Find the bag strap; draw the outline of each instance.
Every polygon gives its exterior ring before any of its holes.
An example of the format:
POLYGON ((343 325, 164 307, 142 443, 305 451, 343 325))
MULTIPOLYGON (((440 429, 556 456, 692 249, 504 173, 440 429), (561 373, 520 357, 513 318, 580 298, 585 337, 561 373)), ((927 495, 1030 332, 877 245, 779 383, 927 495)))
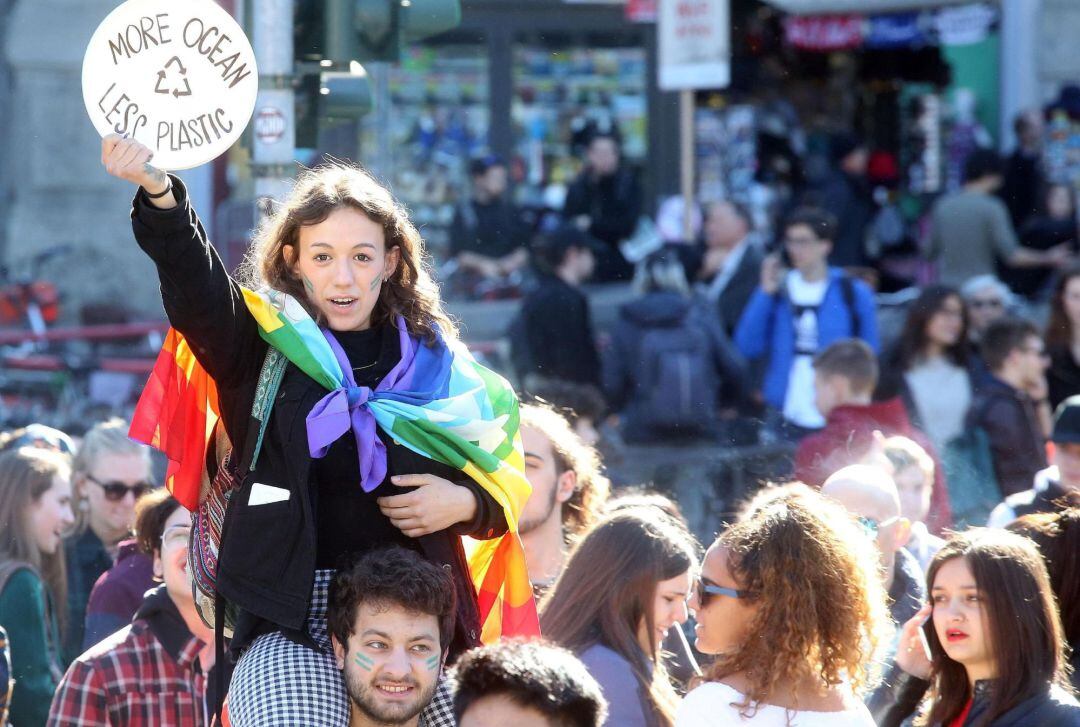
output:
POLYGON ((855 337, 861 337, 862 321, 856 303, 854 281, 852 277, 845 273, 840 279, 840 286, 844 302, 849 314, 852 327, 852 335, 855 337))
POLYGON ((255 469, 264 438, 266 429, 288 361, 285 355, 273 346, 269 346, 260 374, 253 402, 251 417, 258 425, 249 428, 248 439, 241 453, 238 472, 242 476, 255 469))
MULTIPOLYGON (((262 366, 254 397, 251 416, 258 426, 249 427, 247 441, 241 453, 238 472, 240 478, 255 468, 273 406, 289 360, 275 347, 269 346, 262 366)), ((225 605, 220 592, 215 589, 214 602, 215 671, 214 675, 215 695, 214 715, 216 724, 222 724, 225 691, 224 670, 224 637, 225 605)))

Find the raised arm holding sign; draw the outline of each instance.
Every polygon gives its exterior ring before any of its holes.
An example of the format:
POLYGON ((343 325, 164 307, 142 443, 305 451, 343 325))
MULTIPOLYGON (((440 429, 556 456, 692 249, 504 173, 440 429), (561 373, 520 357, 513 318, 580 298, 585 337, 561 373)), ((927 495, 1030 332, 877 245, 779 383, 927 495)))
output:
POLYGON ((171 184, 166 173, 150 164, 153 154, 148 146, 132 138, 117 134, 109 134, 102 139, 102 164, 110 175, 133 183, 145 189, 150 203, 161 209, 172 209, 177 203, 172 191, 171 184))

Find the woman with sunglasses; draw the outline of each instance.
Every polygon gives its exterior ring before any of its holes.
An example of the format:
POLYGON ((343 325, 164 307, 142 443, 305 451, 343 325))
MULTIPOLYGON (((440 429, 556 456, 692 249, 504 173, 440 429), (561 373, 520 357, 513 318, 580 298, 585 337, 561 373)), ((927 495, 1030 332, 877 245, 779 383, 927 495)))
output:
POLYGON ((39 727, 45 724, 49 703, 62 673, 60 638, 66 582, 62 535, 74 522, 71 504, 70 460, 65 454, 35 447, 23 447, 0 454, 0 624, 8 633, 14 689, 10 706, 10 723, 19 727, 39 727))
POLYGON ((661 645, 670 629, 687 621, 686 600, 697 558, 692 537, 654 507, 636 507, 620 511, 599 522, 575 546, 563 571, 541 606, 541 629, 546 638, 576 653, 601 685, 609 705, 606 727, 666 727, 673 724, 678 701, 661 657, 661 645))
POLYGON ((95 425, 87 432, 74 459, 72 481, 79 502, 75 529, 67 538, 64 544, 68 572, 66 625, 63 652, 65 664, 83 652, 86 612, 92 589, 99 577, 113 566, 117 556, 120 542, 130 537, 134 521, 136 500, 152 488, 149 449, 128 438, 128 423, 120 419, 112 419, 95 425))
POLYGON ((696 649, 717 656, 698 685, 688 694, 679 710, 675 727, 700 727, 747 724, 757 727, 872 727, 872 718, 859 699, 859 693, 870 684, 869 668, 877 645, 888 639, 889 622, 876 556, 857 524, 836 504, 805 486, 780 488, 769 496, 758 496, 742 519, 725 530, 708 550, 689 603, 695 618, 696 649))
POLYGON ((1080 392, 1080 263, 1061 272, 1053 290, 1050 312, 1044 339, 1052 363, 1046 373, 1049 403, 1054 409, 1066 398, 1080 392))
POLYGON ((1046 567, 1034 543, 1012 532, 990 529, 975 529, 953 536, 932 560, 926 578, 931 601, 903 626, 896 660, 907 676, 894 682, 895 708, 878 722, 889 727, 903 723, 927 695, 917 724, 932 727, 1075 727, 1080 725, 1080 708, 1068 683, 1063 652, 1064 635, 1046 567))
MULTIPOLYGON (((67 725, 112 725, 128 727, 207 727, 209 714, 207 692, 216 682, 212 670, 216 668, 213 630, 204 625, 195 608, 187 570, 187 550, 191 530, 189 514, 163 487, 139 500, 135 525, 138 547, 151 560, 156 587, 146 593, 132 622, 83 653, 69 667, 52 701, 48 724, 60 727, 67 725)), ((227 672, 232 670, 225 659, 223 683, 228 683, 227 672)))

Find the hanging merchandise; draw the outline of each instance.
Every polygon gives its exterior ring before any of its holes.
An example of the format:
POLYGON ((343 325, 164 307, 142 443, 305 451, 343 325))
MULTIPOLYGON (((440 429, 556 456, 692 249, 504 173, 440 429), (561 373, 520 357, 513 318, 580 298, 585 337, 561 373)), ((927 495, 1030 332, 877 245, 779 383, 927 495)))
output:
POLYGON ((516 190, 519 204, 533 206, 557 202, 580 170, 586 142, 595 133, 612 133, 620 138, 623 157, 633 165, 641 165, 647 157, 647 60, 644 47, 597 48, 589 49, 552 45, 539 41, 517 45, 514 50, 512 116, 515 134, 515 156, 525 164, 523 183, 516 190))
POLYGON ((903 123, 904 152, 901 162, 904 168, 908 192, 917 195, 933 195, 941 191, 943 186, 943 146, 941 98, 931 90, 913 87, 903 93, 901 104, 904 110, 903 123))
POLYGON ((929 44, 931 39, 926 30, 925 14, 911 12, 904 13, 873 16, 868 19, 864 44, 866 48, 884 50, 914 48, 929 44))
POLYGON ((856 15, 836 15, 832 16, 788 16, 784 22, 786 42, 796 49, 817 52, 825 52, 856 49, 863 43, 863 17, 856 15))
MULTIPOLYGON (((439 253, 448 245, 448 231, 458 199, 469 190, 468 160, 487 148, 490 110, 488 64, 484 46, 467 44, 437 46, 413 45, 405 50, 400 63, 392 65, 389 72, 390 105, 393 121, 389 154, 391 172, 387 177, 396 194, 409 208, 415 222, 424 228, 426 243, 439 253)), ((379 119, 379 114, 369 114, 361 120, 361 149, 370 154, 376 143, 375 125, 379 119)))
POLYGON ((1047 136, 1044 153, 1048 181, 1055 183, 1067 184, 1075 188, 1080 188, 1080 121, 1061 108, 1052 110, 1047 129, 1047 136))
POLYGON ((964 169, 967 159, 975 150, 992 148, 993 142, 992 137, 984 126, 978 121, 978 99, 974 91, 968 88, 956 88, 953 93, 949 132, 946 143, 946 191, 952 191, 961 187, 964 181, 964 169))
POLYGON ((698 189, 698 198, 705 202, 731 198, 743 202, 748 202, 754 180, 757 164, 755 109, 748 105, 739 105, 721 109, 699 108, 696 113, 696 150, 698 189))
POLYGON ((998 19, 997 10, 991 5, 984 3, 976 3, 971 5, 940 9, 934 15, 933 23, 940 44, 958 46, 971 45, 981 42, 987 38, 993 30, 998 19))

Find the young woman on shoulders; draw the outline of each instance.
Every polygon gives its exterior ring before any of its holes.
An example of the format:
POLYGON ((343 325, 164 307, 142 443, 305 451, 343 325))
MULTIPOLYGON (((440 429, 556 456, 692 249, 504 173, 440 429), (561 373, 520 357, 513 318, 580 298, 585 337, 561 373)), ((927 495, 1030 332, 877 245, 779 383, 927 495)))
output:
MULTIPOLYGON (((216 389, 223 428, 238 460, 249 455, 251 469, 238 473, 222 526, 215 589, 238 612, 230 648, 240 654, 227 699, 231 721, 237 727, 288 724, 335 727, 348 720, 348 697, 326 633, 326 588, 339 564, 380 546, 399 543, 454 573, 458 599, 457 620, 446 659, 480 643, 481 613, 474 581, 488 583, 470 569, 460 536, 485 540, 476 551, 507 560, 505 569, 525 584, 503 610, 503 626, 536 623, 519 540, 507 527, 517 519, 528 493, 517 437, 516 399, 505 381, 476 364, 460 344, 428 270, 423 241, 401 205, 363 169, 338 162, 301 173, 290 194, 259 227, 240 281, 230 276, 206 236, 180 179, 152 167, 150 150, 132 139, 110 136, 103 139, 102 162, 109 174, 139 185, 131 215, 136 241, 157 265, 165 313, 216 389), (265 394, 275 376, 280 383, 273 399, 265 394)), ((447 691, 442 688, 426 714, 432 719, 451 712, 447 691)), ((172 421, 163 408, 154 410, 162 432, 172 421)), ((191 458, 198 470, 206 461, 205 446, 191 458)), ((191 495, 173 491, 189 509, 191 495)))

